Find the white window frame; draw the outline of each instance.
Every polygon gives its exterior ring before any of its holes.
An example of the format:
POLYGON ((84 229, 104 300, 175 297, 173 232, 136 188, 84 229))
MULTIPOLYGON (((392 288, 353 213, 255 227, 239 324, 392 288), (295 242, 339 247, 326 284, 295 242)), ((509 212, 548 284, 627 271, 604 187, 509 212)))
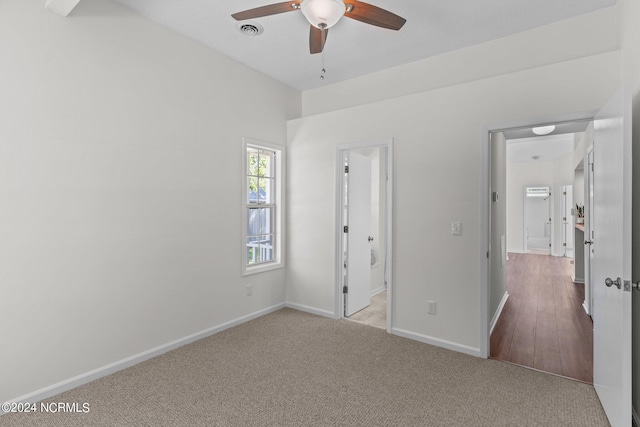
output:
POLYGON ((241 256, 242 276, 249 275, 282 268, 284 267, 284 214, 285 210, 284 183, 285 176, 284 169, 286 162, 285 151, 285 147, 280 145, 243 137, 242 164, 242 224, 241 256), (274 248, 273 261, 266 262, 253 265, 248 264, 246 244, 247 246, 247 209, 255 206, 248 203, 247 187, 248 167, 248 159, 247 152, 248 148, 273 151, 277 154, 274 157, 275 180, 274 189, 275 196, 274 199, 274 248))

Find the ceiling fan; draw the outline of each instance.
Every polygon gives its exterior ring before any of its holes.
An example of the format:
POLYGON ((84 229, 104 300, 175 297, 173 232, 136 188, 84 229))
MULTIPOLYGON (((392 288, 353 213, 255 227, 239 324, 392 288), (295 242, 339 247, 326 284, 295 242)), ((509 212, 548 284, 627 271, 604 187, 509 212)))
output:
POLYGON ((242 11, 231 16, 238 21, 256 18, 300 10, 311 25, 309 39, 310 53, 314 54, 322 52, 325 44, 329 28, 336 24, 342 16, 387 29, 398 30, 405 24, 405 19, 386 10, 357 0, 291 0, 242 11))

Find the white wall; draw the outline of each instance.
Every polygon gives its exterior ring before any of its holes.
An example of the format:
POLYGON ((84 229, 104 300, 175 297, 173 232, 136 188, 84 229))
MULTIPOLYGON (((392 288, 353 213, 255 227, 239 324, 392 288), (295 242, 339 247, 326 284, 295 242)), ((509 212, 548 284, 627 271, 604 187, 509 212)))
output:
POLYGON ((486 248, 480 248, 481 180, 482 157, 481 146, 481 129, 491 123, 512 121, 517 119, 594 109, 604 103, 620 84, 619 52, 612 52, 409 95, 290 121, 288 125, 289 219, 289 254, 287 274, 287 300, 327 311, 334 312, 334 232, 335 150, 338 143, 393 137, 395 142, 394 263, 393 327, 415 335, 452 343, 471 352, 477 352, 480 345, 477 325, 480 320, 480 261, 486 248), (450 221, 463 222, 462 236, 450 236, 450 221), (426 300, 435 300, 438 304, 438 315, 427 315, 426 300), (313 251, 308 250, 307 241, 314 241, 313 251))
POLYGON ((241 159, 243 135, 285 144, 287 119, 300 115, 300 93, 106 0, 83 0, 67 19, 45 10, 43 0, 7 0, 0 3, 0 211, 1 331, 0 372, 0 401, 9 400, 237 318, 285 302, 284 269, 241 279, 241 159), (254 284, 253 296, 245 297, 245 282, 254 284))
POLYGON ((578 189, 574 193, 574 201, 573 205, 578 205, 585 206, 585 177, 584 168, 574 170, 573 184, 575 189, 578 189))

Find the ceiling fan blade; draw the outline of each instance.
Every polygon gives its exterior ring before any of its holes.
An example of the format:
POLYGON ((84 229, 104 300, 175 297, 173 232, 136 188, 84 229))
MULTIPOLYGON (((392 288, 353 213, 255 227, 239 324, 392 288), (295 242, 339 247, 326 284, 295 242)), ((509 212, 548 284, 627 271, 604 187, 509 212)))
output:
POLYGON ((344 16, 369 24, 393 30, 400 30, 407 20, 386 10, 373 5, 355 0, 346 0, 347 10, 344 16))
POLYGON ((322 30, 310 24, 310 33, 309 37, 310 51, 311 54, 321 53, 324 47, 328 33, 328 29, 322 30))
POLYGON ((287 12, 298 10, 301 0, 293 0, 264 6, 239 12, 231 15, 233 18, 239 21, 267 16, 287 12))

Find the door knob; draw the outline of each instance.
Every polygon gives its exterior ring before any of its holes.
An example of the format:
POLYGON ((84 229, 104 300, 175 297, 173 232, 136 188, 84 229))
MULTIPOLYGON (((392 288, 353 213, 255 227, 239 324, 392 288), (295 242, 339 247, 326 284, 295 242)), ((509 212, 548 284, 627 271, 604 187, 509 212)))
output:
POLYGON ((594 243, 593 242, 592 240, 585 240, 584 243, 585 245, 588 244, 590 245, 594 243))
POLYGON ((621 289, 622 283, 621 278, 618 277, 615 281, 610 278, 606 278, 605 281, 605 285, 608 287, 615 286, 619 289, 621 289))
POLYGON ((373 241, 375 239, 371 236, 369 236, 368 239, 369 242, 373 241))

